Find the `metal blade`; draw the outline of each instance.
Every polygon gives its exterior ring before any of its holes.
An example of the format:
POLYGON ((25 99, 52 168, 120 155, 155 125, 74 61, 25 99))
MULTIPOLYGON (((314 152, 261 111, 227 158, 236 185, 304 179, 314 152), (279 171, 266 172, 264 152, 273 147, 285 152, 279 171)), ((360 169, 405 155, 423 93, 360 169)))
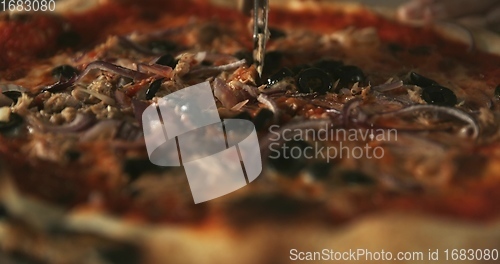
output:
POLYGON ((259 74, 261 77, 263 69, 266 50, 266 45, 270 34, 268 28, 269 0, 254 0, 254 19, 253 17, 254 27, 253 37, 254 45, 254 49, 253 53, 254 63, 259 74))

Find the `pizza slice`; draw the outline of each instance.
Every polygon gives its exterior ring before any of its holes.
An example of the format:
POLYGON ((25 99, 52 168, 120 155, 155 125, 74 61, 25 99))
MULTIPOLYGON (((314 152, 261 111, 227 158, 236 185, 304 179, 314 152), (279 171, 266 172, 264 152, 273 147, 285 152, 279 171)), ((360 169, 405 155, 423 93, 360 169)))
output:
MULTIPOLYGON (((274 5, 270 15, 270 37, 262 78, 252 63, 252 42, 248 17, 237 10, 205 1, 109 1, 81 4, 77 1, 57 2, 60 13, 2 13, 0 21, 0 73, 0 121, 1 203, 0 242, 5 262, 90 263, 285 263, 300 260, 336 260, 339 253, 356 251, 354 262, 380 261, 397 263, 403 260, 445 262, 473 249, 475 256, 464 256, 472 263, 498 258, 499 157, 498 152, 498 94, 500 57, 477 46, 451 38, 434 27, 407 25, 358 5, 302 1, 274 5), (254 181, 232 193, 204 203, 195 204, 184 168, 152 165, 146 148, 143 113, 166 97, 207 80, 211 86, 220 119, 249 119, 256 127, 264 172, 254 181), (80 8, 64 11, 65 5, 80 8)), ((180 104, 181 112, 194 106, 180 104)), ((207 165, 207 175, 214 169, 207 165)))

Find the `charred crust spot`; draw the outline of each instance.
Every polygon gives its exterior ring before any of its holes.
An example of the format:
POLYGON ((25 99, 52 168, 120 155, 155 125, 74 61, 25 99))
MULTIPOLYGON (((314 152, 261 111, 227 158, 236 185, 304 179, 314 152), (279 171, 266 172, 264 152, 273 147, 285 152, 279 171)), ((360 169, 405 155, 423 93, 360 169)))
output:
POLYGON ((438 62, 438 68, 443 72, 449 72, 453 71, 454 68, 456 68, 457 64, 455 60, 446 58, 447 59, 443 59, 438 62))
POLYGON ((272 222, 285 223, 299 222, 309 220, 317 221, 326 220, 325 211, 321 202, 300 199, 280 194, 254 194, 242 198, 231 203, 226 207, 227 216, 234 225, 241 226, 258 222, 272 222))
POLYGON ((65 154, 68 160, 68 161, 73 162, 78 161, 82 155, 82 153, 80 151, 76 150, 67 150, 65 154))
POLYGON ((170 41, 164 40, 153 40, 148 43, 148 47, 152 52, 161 54, 162 53, 166 53, 175 51, 178 47, 179 46, 175 43, 170 41))
POLYGON ((392 53, 395 54, 401 52, 405 50, 403 46, 397 43, 389 43, 387 46, 388 50, 392 53))
POLYGON ((134 215, 152 223, 173 223, 190 224, 199 223, 205 220, 208 216, 209 210, 207 203, 199 204, 195 204, 188 190, 185 192, 177 187, 168 192, 153 194, 146 189, 129 188, 127 191, 127 196, 118 197, 116 196, 110 197, 108 204, 112 213, 116 215, 134 215))
POLYGON ((410 48, 408 51, 409 54, 416 56, 428 56, 432 54, 432 48, 428 46, 418 46, 416 47, 410 48))
POLYGON ((141 257, 141 253, 138 248, 131 245, 115 245, 104 248, 98 249, 98 254, 105 260, 110 263, 131 264, 140 263, 142 262, 141 257))
POLYGON ((43 262, 38 259, 35 257, 24 254, 20 252, 13 252, 6 255, 2 254, 2 260, 7 261, 3 263, 14 263, 33 264, 43 264, 48 262, 43 262))
POLYGON ((482 175, 486 167, 488 160, 485 156, 476 154, 471 154, 469 155, 462 155, 456 158, 454 162, 457 168, 457 177, 463 179, 470 179, 482 175))
POLYGON ((165 171, 169 169, 169 167, 163 167, 155 165, 147 158, 129 158, 124 161, 122 168, 124 172, 125 173, 129 176, 131 181, 133 181, 139 178, 142 174, 147 172, 152 173, 160 173, 165 171))
POLYGON ((77 47, 80 43, 81 41, 81 37, 77 32, 73 31, 65 31, 58 36, 57 41, 58 45, 63 48, 73 48, 77 47))
MULTIPOLYGON (((28 193, 34 197, 48 202, 57 204, 63 208, 88 201, 89 194, 93 192, 99 192, 105 195, 114 190, 121 185, 118 163, 115 156, 109 150, 101 146, 83 147, 79 150, 83 153, 93 153, 81 156, 78 162, 66 163, 44 160, 34 157, 27 158, 25 154, 9 151, 17 148, 22 145, 22 139, 9 140, 0 138, 0 154, 7 170, 16 176, 11 178, 18 189, 22 192, 28 193)), ((61 158, 66 158, 63 152, 61 158)))
POLYGON ((2 219, 8 217, 8 212, 4 205, 2 204, 0 204, 0 219, 2 219))
POLYGON ((360 185, 366 186, 375 184, 375 180, 364 173, 360 171, 352 170, 354 171, 345 171, 341 173, 340 177, 341 179, 345 184, 353 186, 360 185))
POLYGON ((327 179, 327 178, 331 171, 333 166, 332 164, 325 162, 316 162, 307 166, 307 169, 308 173, 316 179, 321 180, 327 179))
POLYGON ((142 12, 140 18, 145 21, 154 22, 158 20, 161 16, 161 14, 157 12, 149 10, 145 10, 147 11, 142 12))
POLYGON ((270 110, 266 108, 264 108, 260 110, 253 120, 255 126, 257 131, 261 131, 271 125, 274 117, 274 113, 270 110))
POLYGON ((33 20, 33 15, 32 15, 28 13, 13 13, 10 15, 6 16, 5 20, 7 21, 14 22, 23 23, 27 23, 33 20))

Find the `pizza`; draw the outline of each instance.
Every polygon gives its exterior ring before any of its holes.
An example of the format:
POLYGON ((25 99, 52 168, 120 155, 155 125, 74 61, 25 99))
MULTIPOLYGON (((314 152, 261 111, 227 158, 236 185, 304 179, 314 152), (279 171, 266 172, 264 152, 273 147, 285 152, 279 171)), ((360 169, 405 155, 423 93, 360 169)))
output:
POLYGON ((486 42, 458 25, 444 29, 435 24, 411 25, 359 5, 304 1, 275 2, 270 11, 270 36, 261 77, 252 59, 251 17, 231 7, 206 1, 101 1, 57 1, 56 12, 4 12, 0 14, 0 188, 0 242, 2 263, 273 263, 338 261, 394 263, 465 260, 475 264, 498 260, 500 228, 500 131, 500 56, 491 52, 499 44, 494 34, 486 42), (145 140, 143 113, 148 107, 155 106, 165 97, 206 81, 210 84, 220 119, 247 119, 254 124, 262 159, 262 172, 257 179, 236 191, 202 203, 195 203, 183 167, 157 166, 150 161, 145 140))

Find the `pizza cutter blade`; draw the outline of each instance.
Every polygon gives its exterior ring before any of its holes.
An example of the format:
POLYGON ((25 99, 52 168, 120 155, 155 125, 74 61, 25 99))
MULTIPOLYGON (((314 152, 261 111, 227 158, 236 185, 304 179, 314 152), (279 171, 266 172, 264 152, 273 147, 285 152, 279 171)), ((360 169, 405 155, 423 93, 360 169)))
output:
POLYGON ((266 45, 270 34, 268 28, 268 26, 269 0, 254 0, 253 25, 253 36, 254 48, 253 53, 254 63, 259 74, 261 77, 264 65, 264 61, 266 50, 266 45))

